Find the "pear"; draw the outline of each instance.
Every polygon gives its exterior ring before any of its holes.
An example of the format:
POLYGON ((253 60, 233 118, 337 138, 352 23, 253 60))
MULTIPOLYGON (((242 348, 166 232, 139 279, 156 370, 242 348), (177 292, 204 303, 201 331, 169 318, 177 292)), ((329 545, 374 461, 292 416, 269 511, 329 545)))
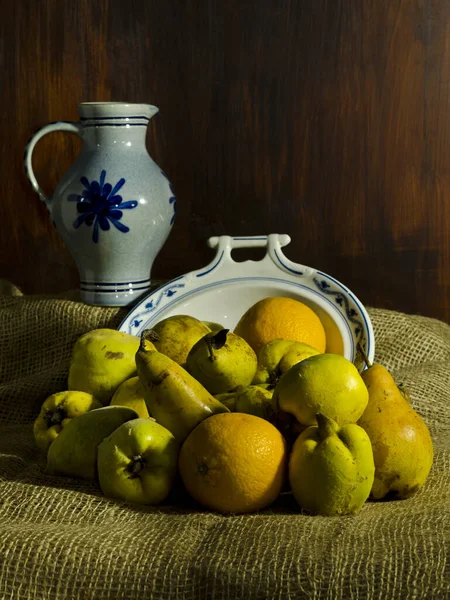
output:
POLYGON ((271 405, 273 390, 268 390, 256 385, 250 385, 245 387, 241 386, 231 393, 217 395, 216 398, 220 399, 222 403, 229 407, 232 412, 238 412, 257 416, 271 422, 275 421, 275 413, 271 405))
POLYGON ((423 486, 432 467, 434 451, 430 431, 420 415, 409 404, 405 391, 397 386, 395 380, 386 368, 379 364, 371 365, 366 355, 365 360, 368 368, 361 374, 369 393, 368 404, 358 423, 367 433, 372 443, 375 463, 375 479, 371 493, 372 499, 381 499, 388 495, 401 499, 408 498, 423 486))
POLYGON ((316 417, 318 425, 307 428, 297 438, 292 449, 289 462, 289 480, 294 496, 301 508, 311 513, 327 516, 357 514, 368 499, 373 482, 375 469, 371 443, 368 434, 357 424, 348 424, 340 427, 335 421, 319 413, 316 417))
POLYGON ((276 384, 270 383, 254 383, 253 381, 252 385, 256 385, 258 387, 269 390, 269 391, 273 392, 276 386, 276 384))
POLYGON ((50 473, 65 475, 71 477, 93 480, 97 478, 97 449, 100 443, 118 427, 127 421, 138 418, 137 413, 129 407, 117 406, 108 406, 92 410, 80 415, 73 419, 65 426, 49 448, 47 456, 47 468, 50 473))
POLYGON ((144 331, 142 335, 142 343, 136 355, 136 362, 138 374, 144 389, 144 395, 149 411, 158 423, 170 431, 180 444, 191 431, 204 419, 214 414, 224 412, 231 412, 223 404, 207 391, 204 386, 187 372, 184 368, 169 357, 157 351, 145 350, 145 337, 148 331, 144 331))
POLYGON ((210 333, 199 339, 189 352, 186 363, 186 369, 194 377, 213 395, 230 392, 241 386, 245 387, 251 384, 257 370, 257 358, 255 352, 244 339, 225 328, 217 333, 210 333))
POLYGON ((273 390, 268 390, 255 385, 250 385, 245 388, 241 392, 237 394, 235 401, 235 412, 239 412, 254 415, 273 423, 275 419, 275 413, 271 405, 271 401, 273 394, 273 390))
POLYGON ((180 365, 184 367, 186 362, 187 356, 190 350, 198 340, 211 331, 208 325, 192 316, 179 314, 169 317, 158 322, 146 336, 146 340, 150 340, 154 345, 156 350, 167 356, 180 365))
POLYGON ((235 406, 236 392, 226 392, 228 393, 223 393, 214 395, 214 397, 218 400, 232 412, 236 411, 235 410, 235 406))
POLYGON ((148 409, 145 400, 143 387, 138 376, 136 376, 126 380, 118 387, 111 400, 110 405, 127 406, 135 410, 140 417, 145 418, 149 417, 148 409))
POLYGON ((68 390, 83 391, 91 394, 103 405, 108 405, 114 393, 121 383, 127 379, 136 375, 136 368, 134 357, 140 342, 139 337, 106 328, 89 331, 78 338, 73 348, 68 377, 68 390))
POLYGON ((201 321, 212 331, 210 332, 216 333, 225 328, 224 327, 224 326, 216 322, 208 321, 201 321))
POLYGON ((320 354, 319 350, 301 342, 282 339, 274 339, 263 346, 258 353, 258 367, 253 382, 255 385, 271 383, 275 385, 278 381, 282 374, 288 371, 293 365, 310 356, 320 354))
POLYGON ((363 380, 355 366, 348 360, 342 356, 329 353, 315 355, 305 359, 291 367, 280 379, 274 391, 272 403, 276 411, 282 410, 292 414, 300 424, 308 426, 317 424, 316 414, 321 413, 342 425, 346 423, 356 423, 363 413, 368 403, 368 392, 363 380))

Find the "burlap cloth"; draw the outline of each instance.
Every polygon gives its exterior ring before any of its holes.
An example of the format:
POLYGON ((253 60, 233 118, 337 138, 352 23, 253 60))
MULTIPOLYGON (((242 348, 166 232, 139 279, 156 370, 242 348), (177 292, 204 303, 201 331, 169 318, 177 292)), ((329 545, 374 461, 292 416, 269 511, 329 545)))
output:
POLYGON ((369 598, 398 599, 450 598, 450 326, 437 320, 378 309, 369 309, 376 335, 376 360, 390 369, 398 381, 409 387, 414 405, 430 427, 436 450, 434 467, 424 488, 407 501, 367 503, 357 517, 333 518, 311 517, 300 514, 289 496, 284 496, 269 510, 246 516, 224 516, 199 509, 178 493, 159 508, 130 506, 104 498, 96 485, 45 474, 45 461, 34 446, 31 425, 45 396, 64 388, 72 346, 79 334, 100 326, 117 327, 127 310, 91 308, 76 301, 76 295, 54 299, 23 296, 8 284, 0 287, 0 598, 125 599, 163 598, 180 599, 327 598, 350 599, 369 598))

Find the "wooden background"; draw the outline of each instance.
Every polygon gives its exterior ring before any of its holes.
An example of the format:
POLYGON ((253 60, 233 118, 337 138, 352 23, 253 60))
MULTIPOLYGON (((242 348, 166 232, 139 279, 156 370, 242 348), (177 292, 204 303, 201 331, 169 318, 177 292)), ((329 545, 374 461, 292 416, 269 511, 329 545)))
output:
MULTIPOLYGON (((53 120, 77 120, 77 102, 110 100, 154 103, 161 109, 148 130, 148 148, 152 158, 168 173, 177 195, 177 220, 168 241, 154 263, 153 278, 171 278, 209 263, 213 256, 205 241, 211 235, 255 235, 275 232, 291 234, 292 242, 284 251, 290 259, 323 270, 349 286, 365 304, 422 314, 450 321, 450 3, 446 0, 187 0, 4 0, 0 25, 0 118, 2 141, 0 148, 1 203, 0 276, 15 282, 26 293, 58 292, 78 287, 76 267, 26 180, 22 165, 23 149, 33 131, 53 120)), ((79 139, 68 134, 51 134, 37 145, 34 162, 37 178, 49 194, 79 150, 79 139)))

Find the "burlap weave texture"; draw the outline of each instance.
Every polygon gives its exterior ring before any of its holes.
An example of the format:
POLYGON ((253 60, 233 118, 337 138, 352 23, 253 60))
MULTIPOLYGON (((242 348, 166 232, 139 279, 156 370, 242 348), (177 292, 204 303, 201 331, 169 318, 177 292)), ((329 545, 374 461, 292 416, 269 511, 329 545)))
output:
POLYGON ((45 396, 64 387, 72 346, 78 335, 96 327, 117 327, 127 310, 88 307, 71 298, 52 299, 14 295, 8 290, 0 299, 0 599, 163 599, 306 598, 351 599, 372 598, 395 599, 450 598, 450 326, 437 320, 378 309, 369 309, 376 336, 376 360, 389 368, 397 380, 409 388, 413 405, 429 424, 436 450, 434 466, 425 487, 408 501, 367 503, 357 517, 326 518, 301 515, 290 496, 284 496, 269 510, 247 516, 224 516, 199 509, 180 492, 158 508, 133 506, 103 498, 96 484, 47 475, 44 460, 34 446, 31 425, 45 396))

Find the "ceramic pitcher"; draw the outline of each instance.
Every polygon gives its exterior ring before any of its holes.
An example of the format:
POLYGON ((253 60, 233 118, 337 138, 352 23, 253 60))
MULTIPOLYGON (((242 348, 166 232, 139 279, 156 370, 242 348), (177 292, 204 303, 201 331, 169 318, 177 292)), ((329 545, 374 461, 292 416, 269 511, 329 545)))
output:
POLYGON ((82 103, 78 105, 79 122, 58 122, 49 124, 38 130, 30 140, 25 151, 25 170, 31 185, 45 204, 56 229, 67 246, 79 270, 81 299, 88 304, 115 306, 130 305, 149 292, 152 265, 169 234, 175 218, 175 196, 167 177, 151 158, 146 147, 146 132, 149 121, 158 111, 157 107, 145 104, 103 102, 99 103, 82 103), (32 153, 37 142, 45 135, 55 131, 64 131, 78 134, 83 141, 81 152, 74 163, 62 177, 50 198, 45 195, 38 183, 32 169, 32 153))

